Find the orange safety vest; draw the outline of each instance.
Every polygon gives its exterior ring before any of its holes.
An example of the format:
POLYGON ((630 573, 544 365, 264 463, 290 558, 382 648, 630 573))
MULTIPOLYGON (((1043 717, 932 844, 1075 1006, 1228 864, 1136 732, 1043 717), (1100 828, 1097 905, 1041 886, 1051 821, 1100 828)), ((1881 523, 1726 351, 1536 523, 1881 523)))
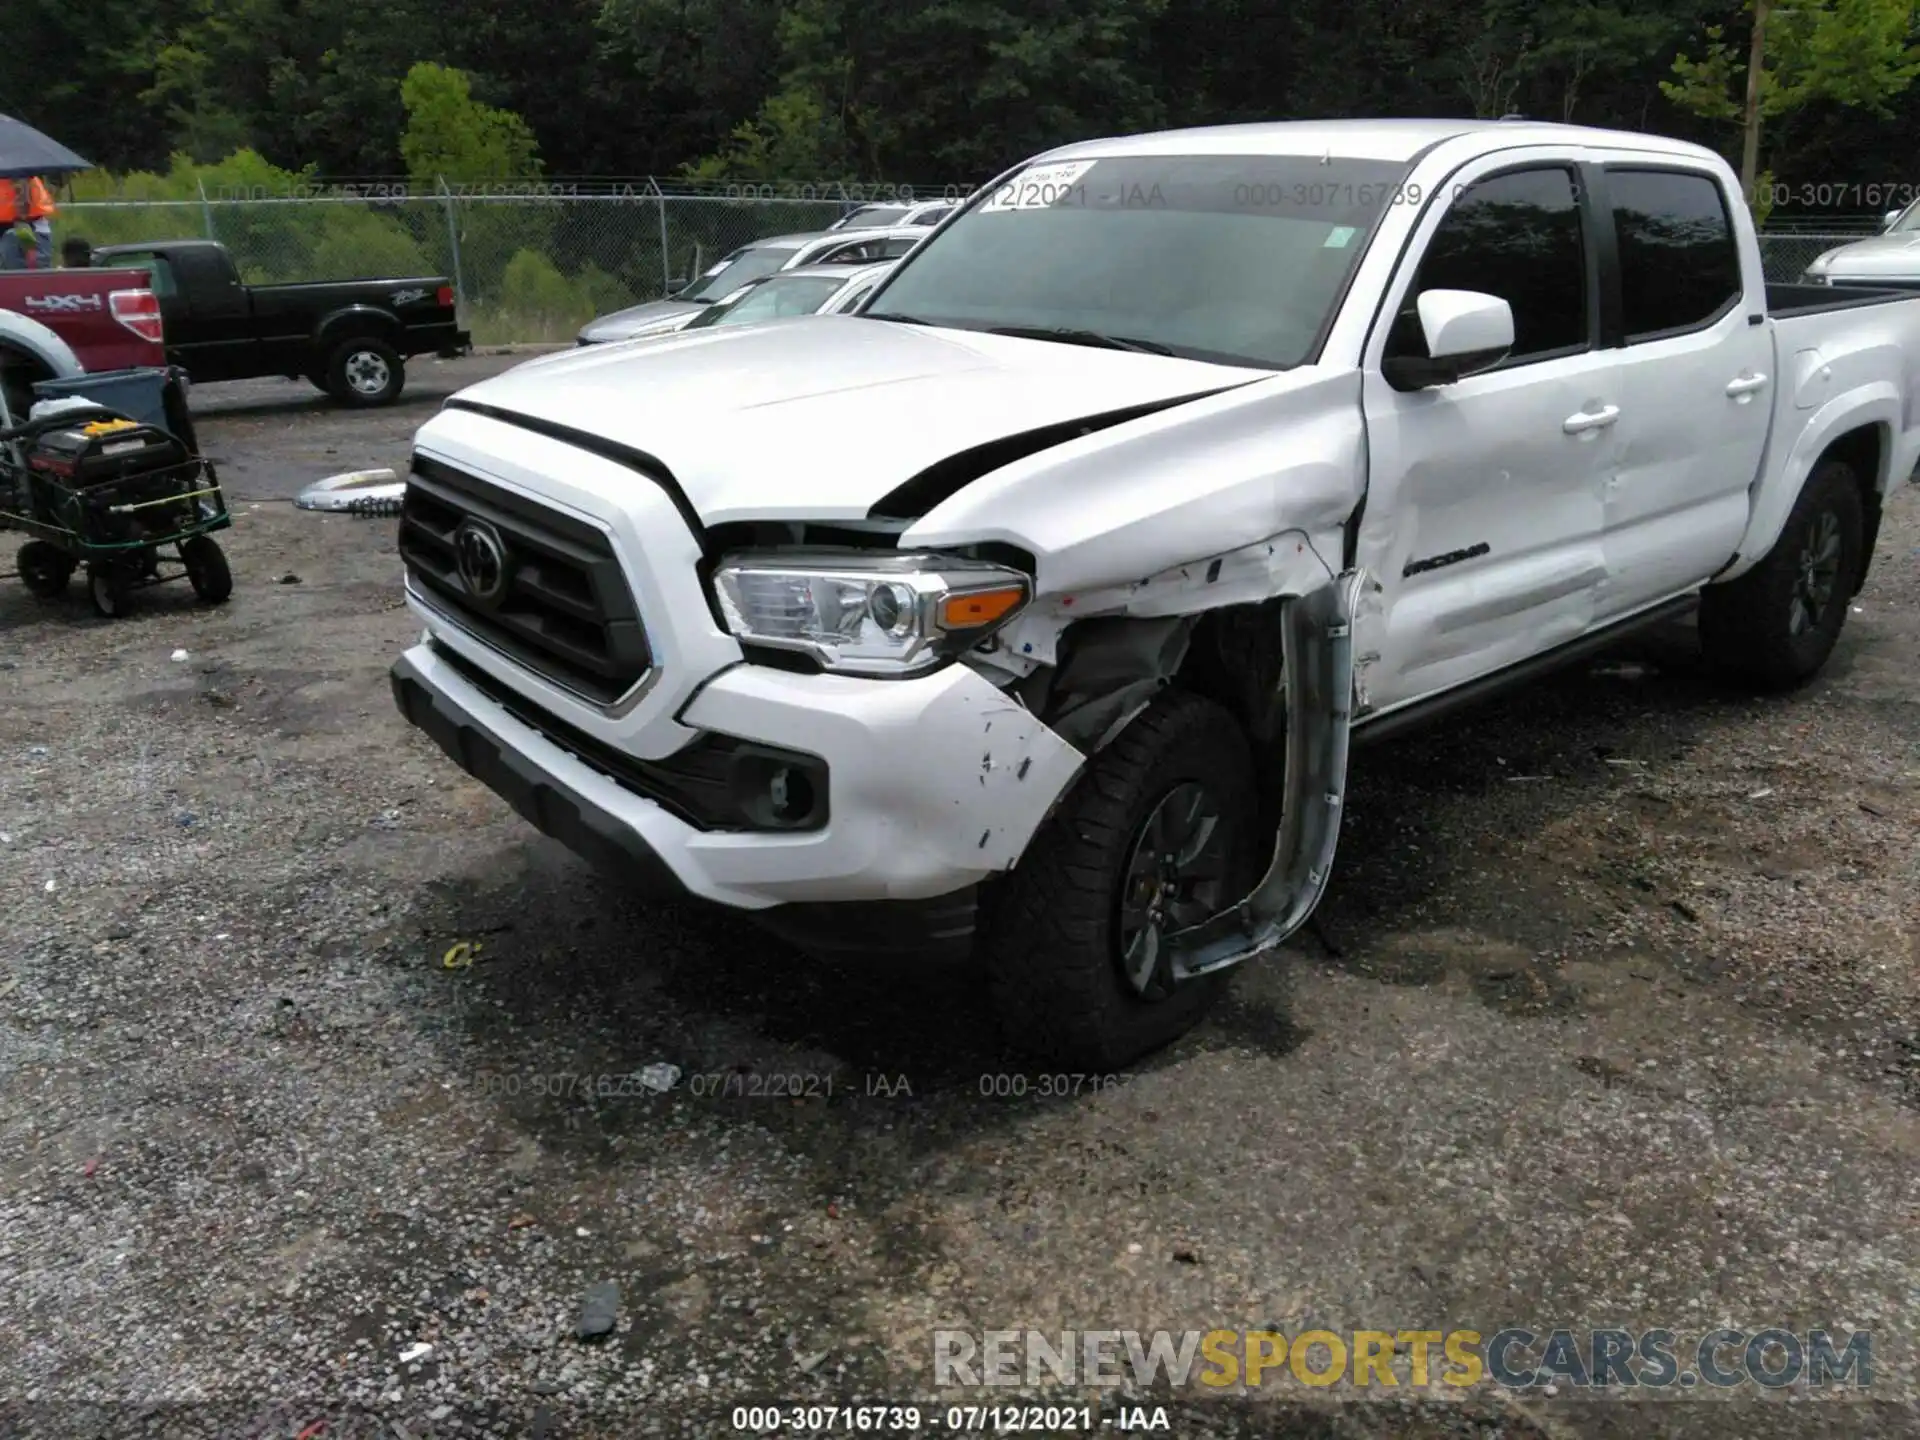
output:
POLYGON ((51 194, 41 178, 34 176, 28 180, 26 207, 22 212, 18 182, 0 178, 0 226, 10 226, 25 220, 29 222, 51 217, 58 212, 51 194))

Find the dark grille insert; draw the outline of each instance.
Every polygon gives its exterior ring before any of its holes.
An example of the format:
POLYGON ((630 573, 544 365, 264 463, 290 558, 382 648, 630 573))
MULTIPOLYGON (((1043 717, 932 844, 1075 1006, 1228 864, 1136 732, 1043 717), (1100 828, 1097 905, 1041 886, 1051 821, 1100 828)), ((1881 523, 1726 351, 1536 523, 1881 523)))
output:
POLYGON ((645 675, 652 660, 634 600, 605 535, 597 529, 432 459, 416 455, 402 507, 398 546, 410 577, 426 599, 453 611, 467 628, 538 675, 603 704, 617 700, 645 675), (505 599, 491 609, 476 602, 459 576, 454 549, 454 533, 469 516, 489 522, 499 534, 507 554, 510 581, 505 599))
POLYGON ((827 775, 824 763, 812 756, 760 746, 713 733, 702 734, 688 747, 661 761, 645 761, 626 754, 575 729, 519 694, 513 693, 443 644, 435 643, 434 653, 489 699, 560 748, 636 795, 652 800, 689 825, 704 831, 817 830, 828 821, 827 775), (751 807, 742 805, 743 779, 751 784, 755 757, 772 759, 806 773, 816 788, 817 802, 810 813, 787 823, 767 824, 751 807))

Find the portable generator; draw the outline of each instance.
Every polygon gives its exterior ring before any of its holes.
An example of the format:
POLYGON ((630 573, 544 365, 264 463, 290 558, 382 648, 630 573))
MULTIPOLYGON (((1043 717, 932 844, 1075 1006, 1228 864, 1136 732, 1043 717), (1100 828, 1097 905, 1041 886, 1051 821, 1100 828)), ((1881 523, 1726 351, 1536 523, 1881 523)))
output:
POLYGON ((16 569, 34 594, 57 599, 78 567, 86 566, 90 598, 101 615, 123 614, 132 590, 173 578, 186 578, 203 601, 220 604, 232 590, 231 571, 211 533, 232 523, 213 464, 195 452, 192 442, 166 429, 94 404, 56 411, 0 430, 0 530, 17 529, 32 537, 21 549, 16 569), (161 567, 170 549, 179 565, 179 576, 161 567))

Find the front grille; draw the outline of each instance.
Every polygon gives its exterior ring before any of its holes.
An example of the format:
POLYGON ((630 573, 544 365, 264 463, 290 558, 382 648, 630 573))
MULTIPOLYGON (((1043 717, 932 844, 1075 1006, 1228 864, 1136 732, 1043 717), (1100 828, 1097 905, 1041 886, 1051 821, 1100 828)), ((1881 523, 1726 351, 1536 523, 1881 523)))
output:
POLYGON ((426 456, 415 456, 401 511, 398 546, 409 577, 424 598, 452 612, 464 627, 529 670, 563 688, 604 705, 616 701, 644 678, 651 664, 650 651, 633 596, 604 532, 426 456), (503 596, 491 605, 480 603, 461 576, 455 549, 455 534, 468 518, 486 522, 500 538, 508 580, 503 596))

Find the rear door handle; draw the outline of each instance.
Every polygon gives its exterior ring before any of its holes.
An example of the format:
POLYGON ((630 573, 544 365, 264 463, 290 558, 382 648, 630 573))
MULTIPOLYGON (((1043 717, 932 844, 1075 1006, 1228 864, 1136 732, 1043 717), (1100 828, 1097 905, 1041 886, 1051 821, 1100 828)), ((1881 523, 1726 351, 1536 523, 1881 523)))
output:
POLYGON ((1613 424, 1618 419, 1620 412, 1617 406, 1608 405, 1595 412, 1581 412, 1567 418, 1563 423, 1564 432, 1571 435, 1604 428, 1613 424))
POLYGON ((1729 397, 1743 397, 1763 389, 1768 383, 1768 377, 1764 374, 1751 374, 1739 377, 1728 383, 1725 392, 1729 397))

